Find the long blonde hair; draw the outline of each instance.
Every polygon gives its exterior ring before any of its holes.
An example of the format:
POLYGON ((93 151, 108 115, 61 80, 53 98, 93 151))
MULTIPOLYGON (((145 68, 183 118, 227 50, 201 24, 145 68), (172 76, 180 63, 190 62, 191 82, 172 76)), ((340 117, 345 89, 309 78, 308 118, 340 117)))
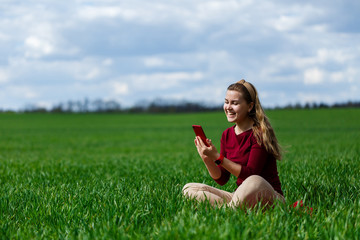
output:
POLYGON ((252 128, 253 132, 258 144, 261 145, 263 144, 266 150, 276 158, 276 159, 281 160, 282 156, 282 150, 275 135, 275 133, 261 105, 256 88, 250 83, 245 81, 246 80, 242 80, 230 85, 227 90, 234 90, 240 92, 249 105, 253 101, 254 105, 250 112, 248 116, 255 122, 252 128))

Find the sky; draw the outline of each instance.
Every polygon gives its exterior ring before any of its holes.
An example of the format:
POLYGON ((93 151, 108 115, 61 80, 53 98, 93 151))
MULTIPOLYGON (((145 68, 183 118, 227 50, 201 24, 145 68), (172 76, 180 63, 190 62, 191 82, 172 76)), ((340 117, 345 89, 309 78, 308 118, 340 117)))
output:
POLYGON ((38 0, 0 0, 0 109, 20 110, 29 104, 48 108, 61 102, 89 99, 117 100, 124 108, 156 99, 185 100, 208 104, 223 104, 227 86, 243 78, 254 84, 258 91, 261 103, 266 107, 283 106, 289 104, 313 102, 333 103, 360 100, 360 0, 320 0, 316 1, 302 0, 287 1, 283 0, 148 0, 64 0, 60 1, 38 0))

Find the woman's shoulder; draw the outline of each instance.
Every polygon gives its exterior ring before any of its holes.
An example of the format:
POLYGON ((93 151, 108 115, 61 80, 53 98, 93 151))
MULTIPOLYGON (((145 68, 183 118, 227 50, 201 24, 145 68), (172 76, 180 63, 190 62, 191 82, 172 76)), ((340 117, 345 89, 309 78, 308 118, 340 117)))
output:
POLYGON ((249 134, 249 138, 252 144, 257 144, 257 140, 254 134, 254 132, 252 129, 251 132, 249 134))
POLYGON ((223 136, 226 135, 226 136, 230 134, 234 133, 234 129, 235 125, 233 126, 232 126, 228 128, 223 131, 223 136))
POLYGON ((257 146, 265 149, 263 142, 262 143, 261 138, 259 142, 258 138, 255 135, 255 133, 253 129, 249 135, 249 139, 251 143, 251 145, 257 145, 257 146))
POLYGON ((251 141, 255 140, 256 142, 256 139, 253 133, 253 130, 251 129, 245 131, 239 134, 237 134, 235 133, 235 129, 236 125, 235 125, 231 127, 230 127, 223 131, 223 132, 222 136, 228 138, 245 139, 251 140, 251 141))

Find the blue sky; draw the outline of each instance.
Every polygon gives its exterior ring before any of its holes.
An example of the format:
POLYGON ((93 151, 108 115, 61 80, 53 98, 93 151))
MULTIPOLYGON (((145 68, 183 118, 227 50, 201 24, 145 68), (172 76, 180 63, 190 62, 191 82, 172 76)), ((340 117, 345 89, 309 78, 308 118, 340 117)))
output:
POLYGON ((330 103, 360 100, 360 1, 333 0, 327 1, 241 0, 217 0, 211 1, 177 0, 125 0, 121 1, 105 0, 94 1, 86 0, 57 1, 39 0, 0 0, 0 109, 20 109, 29 104, 47 107, 69 100, 95 99, 116 100, 125 106, 159 98, 221 104, 228 85, 243 78, 257 86, 263 106, 280 106, 292 103, 321 102, 330 103))

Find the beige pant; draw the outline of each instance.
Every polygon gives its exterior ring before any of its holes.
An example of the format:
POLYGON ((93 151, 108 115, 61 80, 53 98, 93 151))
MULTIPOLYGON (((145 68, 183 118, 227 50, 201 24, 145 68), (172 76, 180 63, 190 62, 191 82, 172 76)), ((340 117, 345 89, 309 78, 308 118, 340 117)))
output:
POLYGON ((283 196, 275 191, 271 185, 263 178, 257 175, 252 175, 245 180, 237 189, 236 191, 232 193, 225 191, 209 186, 205 184, 197 183, 189 183, 184 186, 183 191, 184 195, 191 198, 194 198, 199 201, 209 201, 212 206, 226 204, 226 206, 234 208, 243 206, 248 207, 254 207, 260 201, 262 206, 271 205, 277 200, 281 202, 285 203, 285 200, 283 196))

